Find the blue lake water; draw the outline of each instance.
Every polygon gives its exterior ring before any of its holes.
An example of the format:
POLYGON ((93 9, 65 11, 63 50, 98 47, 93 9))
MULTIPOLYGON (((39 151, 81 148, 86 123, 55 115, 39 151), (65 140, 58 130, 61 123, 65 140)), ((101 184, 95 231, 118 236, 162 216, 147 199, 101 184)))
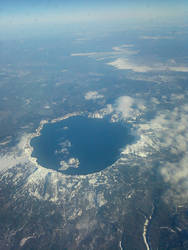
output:
POLYGON ((121 148, 133 142, 133 137, 130 133, 130 129, 123 122, 112 123, 105 119, 96 119, 80 116, 75 116, 58 122, 45 124, 41 131, 41 135, 32 139, 30 144, 33 148, 32 156, 36 158, 38 163, 44 167, 56 170, 66 174, 79 175, 84 174, 84 175, 100 171, 114 163, 120 155, 121 148))

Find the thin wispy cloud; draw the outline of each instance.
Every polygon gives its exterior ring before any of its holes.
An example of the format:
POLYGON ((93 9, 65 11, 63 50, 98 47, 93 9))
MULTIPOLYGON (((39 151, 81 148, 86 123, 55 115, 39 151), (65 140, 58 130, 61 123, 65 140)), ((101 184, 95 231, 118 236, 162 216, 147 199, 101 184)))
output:
POLYGON ((139 52, 140 51, 136 49, 133 44, 123 44, 125 45, 117 46, 113 46, 112 51, 104 52, 94 52, 76 53, 72 53, 71 56, 84 56, 92 58, 98 61, 105 60, 106 64, 115 68, 119 70, 126 70, 131 71, 135 73, 139 73, 160 72, 180 72, 184 73, 188 72, 188 67, 186 64, 178 63, 172 58, 168 60, 165 62, 157 62, 153 61, 152 63, 147 61, 143 63, 136 59, 139 58, 140 60, 139 52))
POLYGON ((174 39, 174 37, 172 36, 142 36, 139 38, 146 40, 160 40, 164 39, 162 40, 167 39, 167 40, 170 39, 174 39))
POLYGON ((71 56, 85 56, 91 58, 93 58, 97 60, 101 60, 113 58, 116 58, 120 56, 124 56, 125 57, 138 54, 139 52, 138 50, 134 49, 134 45, 130 44, 123 44, 125 45, 117 46, 113 47, 111 51, 97 52, 96 51, 94 52, 72 53, 71 56))

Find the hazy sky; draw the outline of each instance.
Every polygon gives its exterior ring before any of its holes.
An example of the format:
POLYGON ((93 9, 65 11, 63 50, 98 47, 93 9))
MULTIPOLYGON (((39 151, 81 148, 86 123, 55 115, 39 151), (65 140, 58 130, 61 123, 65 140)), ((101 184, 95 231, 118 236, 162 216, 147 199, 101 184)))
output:
POLYGON ((172 20, 170 21, 176 22, 187 23, 188 15, 188 1, 186 0, 136 0, 94 0, 40 0, 0 0, 0 32, 11 32, 11 30, 21 29, 27 29, 27 27, 32 28, 47 25, 79 23, 87 22, 87 24, 91 22, 103 24, 103 23, 128 22, 137 22, 139 23, 143 21, 150 22, 162 22, 172 20))
POLYGON ((188 1, 186 0, 139 0, 85 0, 29 0, 31 1, 23 0, 1 0, 0 7, 0 16, 19 15, 32 15, 41 13, 45 14, 54 13, 60 14, 61 13, 82 12, 91 12, 101 11, 99 12, 117 11, 119 10, 127 12, 129 11, 134 12, 135 10, 135 16, 139 12, 147 16, 151 13, 157 13, 163 15, 165 11, 167 16, 172 15, 187 15, 188 5, 188 1))

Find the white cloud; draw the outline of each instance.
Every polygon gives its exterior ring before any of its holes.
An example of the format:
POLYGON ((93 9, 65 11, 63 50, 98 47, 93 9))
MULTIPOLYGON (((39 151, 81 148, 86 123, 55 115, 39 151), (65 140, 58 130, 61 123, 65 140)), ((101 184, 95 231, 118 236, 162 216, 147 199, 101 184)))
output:
POLYGON ((168 200, 169 198, 174 201, 174 203, 182 204, 187 202, 188 194, 188 154, 186 153, 184 157, 178 162, 174 163, 169 163, 169 162, 165 164, 161 171, 161 173, 165 181, 171 185, 170 189, 167 191, 164 197, 164 198, 168 200))
POLYGON ((149 66, 147 65, 140 64, 133 62, 129 62, 131 61, 127 58, 120 57, 122 58, 119 58, 114 61, 107 63, 107 64, 112 66, 118 69, 123 70, 130 70, 134 72, 143 73, 145 73, 153 71, 167 71, 184 72, 188 72, 188 67, 186 66, 180 66, 178 65, 174 66, 175 63, 173 61, 173 66, 169 65, 169 62, 165 63, 167 64, 159 63, 154 63, 154 64, 149 66))
POLYGON ((100 53, 94 52, 89 52, 87 53, 72 53, 71 56, 89 56, 87 57, 93 56, 95 56, 100 53))
POLYGON ((167 111, 159 114, 147 124, 140 126, 146 129, 152 129, 155 134, 155 136, 159 138, 160 139, 159 143, 160 147, 164 148, 168 148, 171 152, 176 152, 176 154, 185 153, 188 149, 188 115, 186 111, 185 112, 187 105, 185 105, 180 108, 175 108, 175 109, 171 111, 167 111))
POLYGON ((166 194, 165 197, 167 199, 171 198, 175 202, 179 202, 181 203, 187 200, 188 196, 188 132, 187 134, 188 128, 188 105, 184 105, 180 108, 176 108, 171 112, 168 113, 168 115, 163 115, 163 117, 154 120, 158 123, 158 127, 162 126, 159 130, 159 135, 161 139, 161 143, 163 147, 169 148, 173 156, 174 160, 169 159, 164 162, 161 171, 161 173, 165 181, 169 183, 171 187, 166 194))
POLYGON ((85 56, 89 57, 94 58, 97 60, 102 60, 112 58, 116 58, 120 56, 128 56, 138 54, 139 52, 140 51, 136 50, 133 49, 134 45, 130 44, 123 44, 125 45, 117 46, 113 47, 111 51, 97 52, 92 52, 76 53, 72 53, 71 56, 85 56))
POLYGON ((174 39, 174 37, 172 36, 142 36, 139 38, 143 39, 154 40, 167 39, 174 39))
MULTIPOLYGON (((158 62, 152 62, 138 63, 138 60, 133 59, 131 56, 138 55, 140 51, 135 49, 133 44, 124 44, 120 46, 114 46, 111 51, 103 52, 96 52, 76 53, 72 53, 71 56, 85 56, 93 58, 98 61, 105 60, 113 60, 107 63, 107 65, 109 65, 121 70, 129 70, 137 73, 158 72, 160 71, 165 72, 188 72, 188 68, 186 65, 180 64, 179 64, 172 58, 168 60, 164 63, 158 62)), ((144 36, 141 38, 146 39, 170 39, 173 37, 167 36, 144 36)), ((161 76, 161 81, 166 81, 165 76, 161 76)), ((154 77, 156 78, 156 76, 152 76, 154 77)))
POLYGON ((113 50, 118 51, 123 51, 127 48, 132 48, 135 46, 132 44, 124 44, 120 46, 116 46, 112 48, 113 50))
POLYGON ((84 97, 85 97, 86 100, 94 100, 104 98, 104 96, 100 94, 99 95, 97 91, 90 91, 86 93, 84 97))
POLYGON ((180 72, 188 72, 188 67, 184 66, 174 66, 167 68, 171 71, 180 72))
POLYGON ((124 58, 119 58, 114 61, 109 63, 107 63, 107 64, 112 66, 118 69, 123 70, 131 70, 135 72, 140 72, 144 73, 150 71, 154 70, 153 69, 152 67, 141 65, 143 66, 130 63, 128 59, 124 58))
POLYGON ((134 99, 128 96, 123 96, 119 98, 118 99, 116 104, 117 106, 116 105, 116 110, 119 114, 120 112, 123 118, 127 118, 130 117, 133 111, 132 106, 134 102, 134 99))
POLYGON ((50 106, 49 105, 45 105, 44 108, 45 109, 50 109, 50 106))
POLYGON ((143 101, 136 99, 133 98, 129 96, 122 96, 117 99, 115 104, 113 108, 114 113, 112 116, 112 120, 115 121, 119 119, 123 119, 131 121, 135 120, 139 117, 140 117, 146 108, 143 101))
MULTIPOLYGON (((165 110, 157 112, 156 116, 151 120, 147 122, 143 122, 136 125, 137 129, 137 134, 139 138, 136 142, 132 144, 127 146, 122 152, 122 159, 132 159, 136 157, 140 157, 144 159, 151 159, 151 168, 152 166, 153 156, 157 153, 159 154, 161 163, 160 164, 161 169, 160 170, 161 174, 166 182, 170 184, 169 190, 165 193, 164 198, 167 201, 171 200, 176 203, 182 203, 188 199, 188 131, 188 105, 185 104, 175 108, 172 110, 165 110), (164 156, 162 152, 166 152, 164 156)), ((133 106, 135 102, 128 99, 124 104, 128 103, 128 115, 130 112, 134 112, 133 106)), ((176 95, 177 100, 182 100, 183 96, 176 95)), ((153 97, 151 102, 158 103, 153 97)), ((127 106, 122 104, 120 107, 127 106)), ((127 113, 124 114, 127 116, 127 113)), ((123 108, 120 109, 124 110, 123 108)))

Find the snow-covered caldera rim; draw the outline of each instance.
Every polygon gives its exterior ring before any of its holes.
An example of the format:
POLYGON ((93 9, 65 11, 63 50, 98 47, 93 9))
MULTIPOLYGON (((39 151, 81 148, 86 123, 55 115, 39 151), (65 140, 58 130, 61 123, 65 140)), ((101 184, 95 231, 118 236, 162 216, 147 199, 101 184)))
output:
MULTIPOLYGON (((66 169, 62 168, 62 165, 60 171, 46 168, 46 167, 41 165, 37 162, 37 158, 36 158, 32 156, 33 148, 30 143, 32 139, 41 135, 41 131, 43 128, 45 124, 50 124, 62 121, 71 117, 79 116, 80 117, 86 117, 92 119, 103 119, 107 117, 107 120, 111 123, 119 122, 121 121, 122 123, 122 120, 118 115, 113 113, 112 110, 109 113, 109 105, 107 105, 107 107, 98 111, 94 113, 86 112, 78 112, 70 113, 58 118, 50 120, 43 120, 41 121, 39 126, 34 133, 31 134, 27 136, 27 139, 23 150, 28 157, 29 161, 33 163, 37 168, 41 168, 46 169, 53 172, 53 171, 58 172, 64 176, 78 176, 76 177, 83 176, 91 176, 97 174, 102 171, 110 167, 117 165, 117 164, 120 159, 120 158, 117 160, 112 164, 108 166, 104 169, 96 172, 94 173, 82 174, 74 175, 61 172, 61 170, 66 170, 74 165, 75 165, 75 169, 79 167, 79 159, 75 158, 70 158, 68 161, 64 162, 66 169)), ((120 155, 124 151, 124 147, 119 150, 121 150, 120 155)), ((131 130, 130 128, 130 133, 132 133, 131 130)))
MULTIPOLYGON (((103 108, 95 112, 77 112, 69 113, 63 116, 54 119, 48 120, 41 120, 39 126, 34 133, 28 134, 24 133, 21 138, 18 144, 7 154, 1 157, 1 160, 3 167, 0 168, 0 171, 5 171, 10 168, 16 166, 14 165, 29 163, 33 166, 39 168, 47 173, 57 173, 65 177, 73 177, 73 175, 64 174, 55 170, 46 168, 38 164, 37 159, 31 156, 32 155, 33 149, 30 143, 33 138, 39 136, 42 129, 45 124, 50 123, 55 123, 69 118, 75 116, 84 116, 90 118, 102 119, 108 116, 108 120, 111 122, 115 122, 124 121, 125 123, 129 123, 133 125, 134 135, 137 128, 136 127, 134 121, 140 117, 142 112, 145 110, 145 106, 140 102, 136 102, 135 99, 129 96, 123 96, 118 98, 114 104, 108 104, 103 108)), ((116 166, 125 159, 125 153, 126 148, 132 147, 135 143, 128 145, 124 148, 122 148, 121 155, 119 159, 111 165, 102 170, 98 172, 88 174, 87 176, 95 176, 100 174, 100 172, 105 172, 111 167, 116 166)), ((85 178, 86 175, 75 175, 74 178, 85 178)), ((130 149, 127 149, 127 153, 130 149)))

